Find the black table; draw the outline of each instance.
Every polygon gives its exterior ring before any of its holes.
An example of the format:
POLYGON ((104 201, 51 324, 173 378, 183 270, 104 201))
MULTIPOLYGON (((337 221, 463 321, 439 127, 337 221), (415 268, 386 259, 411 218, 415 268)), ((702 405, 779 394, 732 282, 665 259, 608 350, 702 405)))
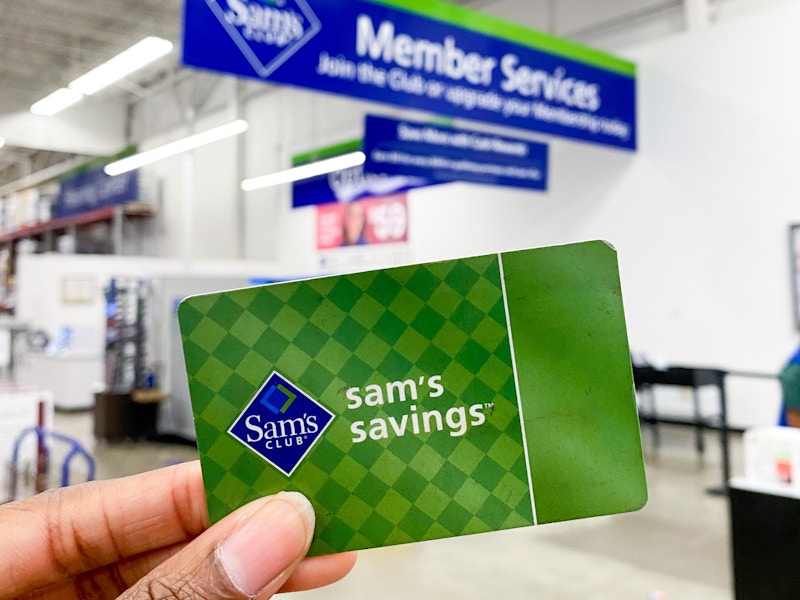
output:
MULTIPOLYGON (((727 483, 730 478, 729 436, 727 417, 727 402, 725 390, 725 378, 728 372, 720 369, 711 368, 676 366, 660 369, 650 366, 641 366, 633 365, 633 372, 634 383, 637 389, 642 389, 654 385, 667 385, 687 387, 692 388, 696 402, 699 388, 710 385, 717 388, 720 408, 720 421, 719 425, 722 461, 722 485, 721 489, 714 488, 708 491, 718 494, 725 494, 727 483)), ((703 425, 697 414, 695 424, 698 428, 698 449, 702 452, 702 429, 703 425)))

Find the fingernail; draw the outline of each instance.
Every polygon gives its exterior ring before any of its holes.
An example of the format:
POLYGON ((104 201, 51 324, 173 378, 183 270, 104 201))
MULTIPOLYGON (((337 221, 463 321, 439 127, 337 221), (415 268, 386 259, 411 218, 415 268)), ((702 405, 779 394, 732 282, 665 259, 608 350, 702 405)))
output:
POLYGON ((295 492, 282 492, 264 500, 262 505, 244 519, 239 526, 217 549, 217 555, 220 563, 234 585, 247 596, 254 596, 284 572, 297 558, 306 553, 313 534, 315 518, 312 505, 302 494, 295 492))

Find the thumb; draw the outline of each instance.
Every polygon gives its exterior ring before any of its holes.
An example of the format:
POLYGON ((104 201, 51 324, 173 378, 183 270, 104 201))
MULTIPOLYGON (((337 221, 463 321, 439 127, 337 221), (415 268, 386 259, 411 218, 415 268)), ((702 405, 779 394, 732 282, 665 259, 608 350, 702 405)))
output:
POLYGON ((143 600, 157 598, 164 600, 219 599, 242 600, 252 598, 265 599, 276 593, 308 551, 314 528, 314 514, 312 506, 304 496, 296 492, 284 492, 257 500, 232 513, 217 523, 179 552, 142 578, 120 598, 126 600, 143 600))

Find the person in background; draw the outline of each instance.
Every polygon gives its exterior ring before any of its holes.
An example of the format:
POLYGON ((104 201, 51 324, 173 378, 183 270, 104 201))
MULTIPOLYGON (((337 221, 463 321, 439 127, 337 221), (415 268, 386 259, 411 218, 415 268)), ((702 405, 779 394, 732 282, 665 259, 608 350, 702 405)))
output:
POLYGON ((356 201, 351 201, 345 205, 343 220, 343 231, 342 246, 349 246, 366 244, 366 212, 363 203, 356 201))
POLYGON ((779 373, 779 380, 781 387, 783 402, 783 413, 781 416, 780 424, 795 427, 800 427, 800 348, 798 348, 779 373))
POLYGON ((34 497, 0 506, 0 531, 4 534, 0 550, 0 599, 23 598, 93 598, 211 600, 265 600, 277 592, 309 589, 327 585, 345 576, 355 563, 355 553, 306 558, 316 522, 310 502, 298 492, 286 492, 255 500, 210 526, 199 464, 195 461, 116 480, 98 481, 45 492, 34 497))

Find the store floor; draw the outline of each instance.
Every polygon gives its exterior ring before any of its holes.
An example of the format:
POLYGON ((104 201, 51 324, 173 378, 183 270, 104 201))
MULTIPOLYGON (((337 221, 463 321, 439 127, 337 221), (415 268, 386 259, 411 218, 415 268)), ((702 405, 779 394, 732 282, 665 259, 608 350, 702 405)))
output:
MULTIPOLYGON (((307 600, 356 600, 426 598, 463 600, 477 598, 572 600, 583 599, 633 600, 732 599, 730 568, 727 499, 706 492, 721 483, 717 435, 706 433, 707 447, 703 461, 695 452, 692 430, 674 426, 661 428, 662 438, 658 451, 653 450, 648 430, 643 431, 650 498, 645 508, 634 513, 361 552, 355 571, 345 580, 326 589, 296 594, 307 600)), ((99 479, 120 476, 195 458, 197 452, 190 446, 145 443, 97 444, 92 437, 92 413, 56 413, 55 428, 81 440, 96 459, 99 479)), ((741 437, 735 434, 732 438, 733 475, 740 474, 741 437)))

